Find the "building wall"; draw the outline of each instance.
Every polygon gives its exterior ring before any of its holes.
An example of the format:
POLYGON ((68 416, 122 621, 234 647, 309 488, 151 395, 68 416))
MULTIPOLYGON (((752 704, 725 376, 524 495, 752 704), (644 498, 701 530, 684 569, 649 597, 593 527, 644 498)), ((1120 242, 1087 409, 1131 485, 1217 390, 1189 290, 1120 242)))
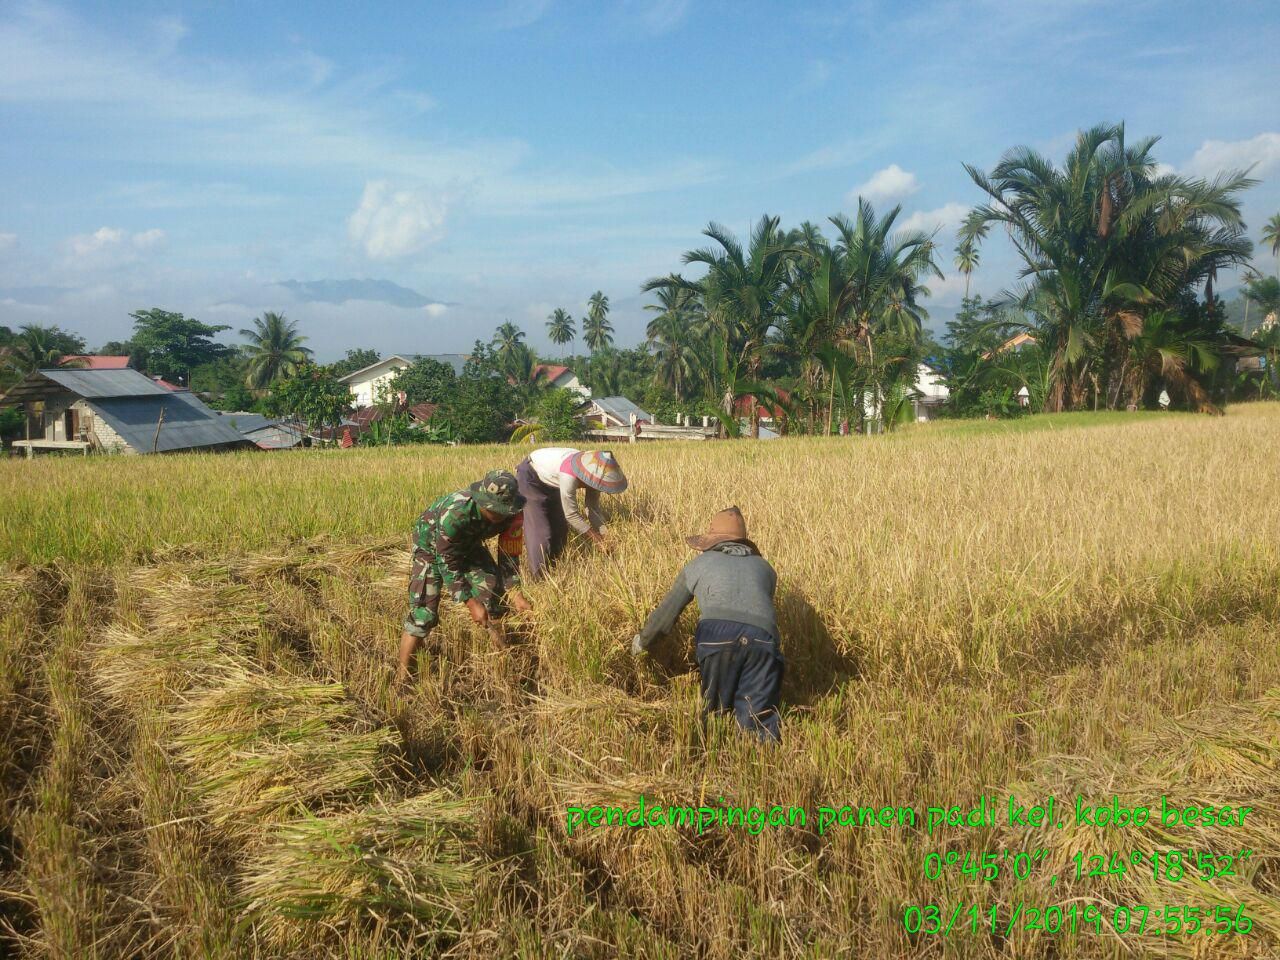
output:
POLYGON ((69 392, 60 394, 44 401, 43 422, 44 429, 43 433, 44 439, 54 441, 64 441, 70 439, 78 439, 74 437, 67 437, 65 429, 65 413, 76 403, 76 397, 69 392))
POLYGON ((374 376, 356 381, 352 381, 348 384, 353 397, 353 404, 357 407, 371 406, 378 402, 380 391, 389 385, 391 381, 404 367, 398 364, 390 367, 374 376))
POLYGON ((567 372, 555 380, 553 385, 559 388, 567 389, 576 392, 585 399, 591 398, 591 391, 582 385, 576 375, 571 372, 567 372))
POLYGON ((81 426, 94 444, 94 449, 104 453, 133 454, 137 452, 102 418, 98 416, 90 404, 82 399, 74 403, 74 407, 79 413, 81 426))

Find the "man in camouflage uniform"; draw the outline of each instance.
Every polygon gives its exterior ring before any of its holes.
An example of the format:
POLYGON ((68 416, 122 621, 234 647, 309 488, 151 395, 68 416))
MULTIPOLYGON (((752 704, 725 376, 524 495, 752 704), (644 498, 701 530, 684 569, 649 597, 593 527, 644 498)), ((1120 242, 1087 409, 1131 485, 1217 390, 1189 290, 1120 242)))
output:
POLYGON ((506 640, 496 620, 502 615, 507 600, 516 611, 532 609, 519 591, 507 592, 520 584, 518 562, 523 549, 522 515, 525 499, 518 491, 516 478, 506 471, 491 471, 467 489, 440 497, 427 508, 414 527, 414 551, 409 588, 409 613, 404 624, 400 647, 398 679, 403 682, 409 678, 421 644, 439 620, 438 611, 441 592, 447 589, 456 602, 465 603, 475 623, 485 627, 499 646, 506 640), (497 562, 483 543, 496 535, 500 539, 497 562))

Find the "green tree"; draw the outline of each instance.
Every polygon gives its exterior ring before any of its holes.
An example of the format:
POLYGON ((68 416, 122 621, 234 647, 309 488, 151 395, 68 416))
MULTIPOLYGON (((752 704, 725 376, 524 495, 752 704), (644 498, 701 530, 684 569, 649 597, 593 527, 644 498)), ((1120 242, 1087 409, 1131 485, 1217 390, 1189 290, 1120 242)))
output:
POLYGON ((251 398, 246 405, 228 407, 220 404, 219 398, 227 398, 244 403, 244 397, 249 395, 245 385, 246 377, 245 373, 246 361, 243 355, 237 352, 211 363, 200 366, 192 370, 191 375, 190 389, 211 399, 211 403, 221 409, 251 410, 255 402, 251 398))
POLYGON ((491 346, 495 348, 497 355, 501 361, 505 361, 515 353, 523 344, 525 333, 517 326, 507 319, 498 327, 491 341, 491 346))
POLYGON ((519 400, 518 392, 508 381, 501 362, 492 346, 476 341, 457 384, 457 388, 442 400, 433 415, 431 424, 433 433, 464 443, 487 443, 501 440, 515 415, 519 400))
POLYGON ((547 328, 549 339, 556 345, 561 347, 574 341, 576 336, 576 328, 571 314, 562 308, 558 308, 547 318, 547 328))
POLYGON ((390 389, 393 394, 404 393, 408 404, 427 403, 439 404, 457 389, 457 376, 452 366, 430 357, 420 357, 409 366, 400 371, 391 381, 390 389))
POLYGON ((970 287, 971 275, 980 264, 981 256, 973 238, 966 238, 957 244, 955 251, 955 266, 965 277, 965 286, 964 299, 968 300, 970 296, 970 287))
POLYGON ((1167 310, 1159 310, 1146 314, 1141 332, 1129 342, 1129 351, 1123 375, 1129 404, 1136 407, 1142 404, 1144 398, 1158 392, 1161 386, 1166 387, 1172 397, 1181 398, 1193 409, 1204 412, 1216 409, 1196 374, 1211 374, 1219 365, 1220 357, 1212 340, 1204 336, 1185 318, 1167 310))
POLYGON ((583 434, 583 427, 577 416, 578 409, 582 404, 582 399, 575 391, 554 387, 541 395, 533 407, 531 422, 517 429, 510 439, 512 443, 534 442, 539 443, 571 442, 580 439, 583 434))
POLYGON ((582 320, 581 325, 585 342, 592 353, 598 353, 612 345, 614 329, 608 318, 609 308, 609 299, 603 292, 598 290, 589 297, 587 316, 582 320))
MULTIPOLYGON (((710 329, 711 350, 716 351, 723 339, 730 368, 741 371, 745 380, 757 381, 763 367, 771 333, 778 324, 792 278, 792 265, 797 252, 791 244, 793 238, 779 230, 779 218, 765 215, 756 224, 746 247, 724 226, 712 222, 703 232, 715 245, 685 252, 682 259, 687 264, 700 264, 707 268, 706 276, 696 285, 675 275, 648 281, 643 288, 646 292, 682 286, 700 294, 710 329)), ((751 420, 752 435, 758 436, 758 420, 753 409, 751 420)))
POLYGON ((250 390, 264 391, 279 379, 293 375, 303 363, 308 362, 312 351, 301 345, 308 339, 298 333, 296 323, 288 320, 281 314, 269 311, 253 321, 255 327, 239 331, 249 341, 243 349, 247 359, 245 384, 250 390))
POLYGON ((16 334, 4 327, 7 342, 0 345, 0 377, 5 377, 5 385, 19 380, 35 370, 56 367, 65 356, 85 353, 85 342, 81 337, 55 326, 28 324, 19 328, 16 334))
POLYGON ((376 363, 381 359, 380 355, 376 350, 365 348, 347 349, 344 358, 329 365, 335 376, 341 378, 376 363))
POLYGON ((1141 333, 1145 313, 1169 306, 1190 288, 1204 286, 1206 302, 1212 301, 1212 284, 1217 272, 1246 261, 1251 247, 1243 231, 1238 194, 1255 182, 1235 172, 1207 181, 1159 173, 1152 153, 1155 137, 1127 144, 1123 125, 1101 125, 1080 133, 1062 168, 1024 146, 1008 152, 989 175, 967 165, 966 170, 989 200, 972 211, 960 233, 961 241, 980 241, 981 231, 997 224, 1004 227, 1023 261, 1022 275, 1028 282, 1018 299, 1033 317, 1039 339, 1052 353, 1053 388, 1047 405, 1051 411, 1084 407, 1091 390, 1095 404, 1116 405, 1123 392, 1127 342, 1141 333))
POLYGON ((672 391, 677 401, 686 399, 697 382, 701 360, 697 348, 706 335, 705 316, 699 295, 678 277, 671 277, 672 284, 655 289, 658 303, 645 305, 644 309, 658 314, 647 325, 647 343, 654 352, 656 364, 656 382, 672 391))
POLYGON ((1264 227, 1261 238, 1262 244, 1270 247, 1271 252, 1277 259, 1277 277, 1280 278, 1280 212, 1270 218, 1264 227))
POLYGON ((1269 328, 1280 323, 1280 280, 1275 277, 1265 277, 1249 283, 1245 291, 1246 302, 1256 304, 1259 309, 1259 327, 1269 328))
POLYGON ((195 368, 233 354, 234 348, 212 341, 213 336, 231 328, 224 325, 208 325, 178 313, 154 308, 136 311, 130 315, 135 321, 132 343, 138 352, 140 368, 146 373, 173 381, 189 382, 191 373, 195 368))
POLYGON ((309 430, 338 425, 350 405, 351 395, 349 389, 336 378, 329 369, 305 362, 299 366, 293 375, 276 381, 271 388, 266 404, 272 415, 289 417, 303 422, 309 430))

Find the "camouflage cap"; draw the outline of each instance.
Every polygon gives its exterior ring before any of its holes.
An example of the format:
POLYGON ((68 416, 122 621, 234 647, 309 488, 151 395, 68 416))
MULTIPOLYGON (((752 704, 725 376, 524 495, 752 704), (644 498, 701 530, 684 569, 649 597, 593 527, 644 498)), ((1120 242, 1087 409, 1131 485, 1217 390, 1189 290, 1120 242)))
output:
POLYGON ((490 471, 478 482, 471 484, 470 489, 474 501, 481 507, 505 516, 513 516, 521 511, 525 504, 525 497, 518 492, 517 480, 514 475, 506 471, 490 471))

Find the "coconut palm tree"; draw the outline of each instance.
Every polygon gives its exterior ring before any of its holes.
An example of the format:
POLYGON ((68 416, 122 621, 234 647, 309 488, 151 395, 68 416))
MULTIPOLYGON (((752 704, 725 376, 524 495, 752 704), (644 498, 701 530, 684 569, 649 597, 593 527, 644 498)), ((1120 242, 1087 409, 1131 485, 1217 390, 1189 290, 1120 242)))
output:
POLYGON ((250 390, 265 391, 279 380, 295 375, 300 367, 309 361, 312 351, 302 345, 307 338, 299 334, 296 323, 289 321, 281 314, 269 311, 254 320, 253 329, 242 329, 239 333, 249 341, 243 350, 247 358, 245 383, 250 390))
POLYGON ((1146 312, 1171 306, 1185 290, 1204 284, 1207 302, 1212 300, 1212 282, 1219 271, 1246 261, 1250 246, 1243 232, 1238 194, 1255 182, 1236 172, 1208 181, 1158 174, 1152 151, 1155 137, 1127 145, 1123 125, 1101 125, 1082 132, 1061 169, 1036 152, 1024 147, 1008 151, 989 175, 965 166, 972 179, 989 199, 971 212, 960 232, 960 242, 979 242, 982 228, 1002 224, 1023 261, 1021 276, 1031 284, 1019 298, 1036 301, 1036 315, 1052 327, 1056 340, 1042 339, 1054 352, 1054 388, 1046 405, 1051 411, 1081 406, 1092 382, 1096 401, 1103 390, 1109 406, 1118 401, 1124 383, 1120 371, 1127 353, 1127 342, 1141 333, 1146 312))
POLYGON ((1257 304, 1262 315, 1258 330, 1269 329, 1280 325, 1280 280, 1274 277, 1268 277, 1255 280, 1249 283, 1245 291, 1246 309, 1250 302, 1257 304))
MULTIPOLYGON (((771 348, 770 335, 777 328, 792 280, 792 267, 797 251, 791 244, 792 237, 779 230, 779 218, 765 215, 757 223, 746 247, 723 226, 712 222, 703 232, 716 245, 686 252, 683 257, 684 263, 706 265, 707 275, 696 284, 675 276, 651 279, 642 288, 647 292, 680 285, 700 293, 715 343, 723 340, 734 359, 732 366, 741 369, 743 381, 758 381, 766 353, 771 348)), ((752 436, 758 436, 758 420, 753 409, 751 420, 752 436)))
POLYGON ((562 346, 574 340, 576 335, 576 328, 571 314, 562 308, 558 308, 547 318, 547 327, 549 339, 558 346, 562 346))
POLYGON ((697 377, 700 360, 697 348, 705 335, 705 316, 698 293, 682 282, 682 278, 673 277, 674 283, 656 290, 658 303, 645 305, 644 309, 658 314, 647 325, 647 343, 655 353, 656 367, 655 378, 658 383, 671 389, 679 400, 684 400, 697 377))
POLYGON ((510 358, 522 346, 525 335, 523 331, 509 320, 505 320, 496 330, 491 340, 491 345, 495 348, 497 356, 504 361, 510 358))
POLYGON ((585 341, 592 352, 597 353, 609 347, 612 343, 613 328, 608 319, 609 307, 609 298, 598 289, 589 299, 587 316, 582 319, 581 325, 585 341))
MULTIPOLYGON (((812 432, 820 397, 826 396, 826 434, 833 433, 836 393, 849 378, 840 376, 846 365, 832 357, 836 335, 851 313, 855 287, 843 248, 824 245, 806 249, 808 266, 797 271, 797 278, 792 286, 790 302, 780 321, 778 340, 784 353, 788 354, 799 367, 802 396, 808 397, 810 426, 812 432)), ((853 357, 846 352, 841 356, 851 364, 853 357)))
POLYGON ((1280 278, 1280 212, 1269 219, 1263 229, 1261 240, 1264 246, 1269 246, 1273 255, 1277 257, 1277 278, 1280 278))
MULTIPOLYGON (((834 332, 835 343, 860 355, 860 361, 874 372, 889 365, 876 366, 875 337, 882 333, 893 333, 911 342, 918 342, 927 313, 918 300, 929 294, 922 282, 927 276, 943 277, 935 258, 936 250, 932 235, 919 231, 894 231, 893 226, 902 208, 896 206, 878 219, 871 204, 859 197, 857 214, 851 219, 842 215, 829 218, 839 234, 835 246, 844 259, 843 269, 850 281, 840 297, 847 307, 834 332)), ((871 385, 877 407, 881 388, 879 375, 873 375, 871 385)))
POLYGON ((1148 313, 1143 319, 1142 330, 1130 342, 1124 377, 1128 389, 1129 403, 1138 407, 1144 395, 1154 387, 1165 386, 1175 395, 1182 395, 1194 409, 1203 412, 1218 412, 1196 375, 1211 373, 1219 364, 1220 358, 1213 344, 1171 311, 1158 310, 1148 313))
POLYGON ((965 288, 964 299, 969 299, 971 274, 980 263, 980 252, 972 239, 966 239, 957 244, 955 251, 955 266, 965 277, 965 288))

